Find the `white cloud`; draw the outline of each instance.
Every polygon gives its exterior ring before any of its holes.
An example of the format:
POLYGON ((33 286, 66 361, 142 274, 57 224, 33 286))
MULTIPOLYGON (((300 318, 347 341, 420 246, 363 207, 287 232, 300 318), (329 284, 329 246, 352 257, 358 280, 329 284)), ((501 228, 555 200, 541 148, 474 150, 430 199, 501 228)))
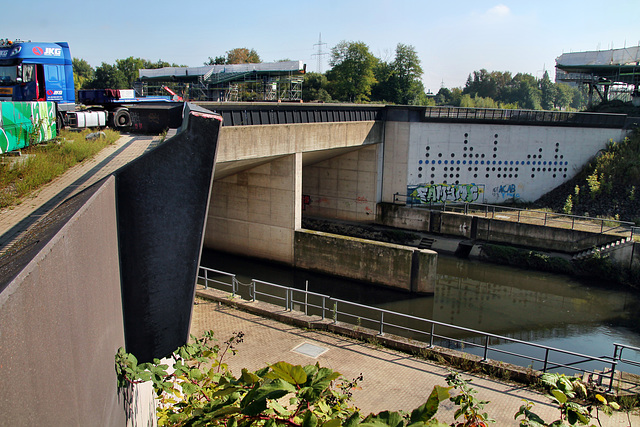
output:
POLYGON ((505 18, 510 16, 511 15, 511 11, 508 6, 507 6, 503 4, 500 4, 495 6, 488 10, 485 14, 485 16, 489 17, 498 18, 505 18))

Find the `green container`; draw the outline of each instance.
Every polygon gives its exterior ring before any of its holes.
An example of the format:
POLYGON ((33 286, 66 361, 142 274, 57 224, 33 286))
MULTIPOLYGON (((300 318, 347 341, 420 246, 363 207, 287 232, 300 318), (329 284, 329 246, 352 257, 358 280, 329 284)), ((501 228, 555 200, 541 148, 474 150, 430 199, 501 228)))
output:
POLYGON ((54 102, 0 102, 0 154, 22 148, 55 138, 57 134, 56 121, 56 108, 54 102))

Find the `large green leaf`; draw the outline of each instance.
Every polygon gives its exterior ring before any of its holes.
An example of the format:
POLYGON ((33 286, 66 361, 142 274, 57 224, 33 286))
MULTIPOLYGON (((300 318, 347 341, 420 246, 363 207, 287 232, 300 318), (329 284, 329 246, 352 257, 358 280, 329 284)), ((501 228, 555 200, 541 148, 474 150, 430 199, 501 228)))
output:
POLYGON ((245 408, 241 412, 246 415, 256 415, 267 409, 267 399, 277 399, 296 391, 295 387, 291 384, 281 379, 276 379, 268 383, 253 388, 244 398, 241 403, 241 407, 245 408))
POLYGON ((305 414, 303 419, 302 426, 303 427, 316 427, 318 422, 317 418, 314 413, 310 410, 308 410, 305 414))
POLYGON ((403 418, 401 414, 397 412, 384 411, 376 415, 370 414, 359 426, 368 427, 379 427, 383 426, 398 427, 402 427, 404 424, 403 418))
POLYGON ((281 379, 291 384, 298 385, 304 384, 307 379, 307 375, 301 365, 292 365, 286 362, 281 361, 274 364, 269 367, 273 370, 264 377, 275 379, 281 379))
POLYGON ((439 407, 439 403, 450 398, 450 391, 453 387, 444 387, 435 385, 427 401, 422 405, 412 411, 410 419, 411 423, 430 420, 436 413, 439 407))
POLYGON ((567 397, 562 391, 557 389, 553 389, 552 391, 551 389, 551 394, 557 399, 559 403, 563 404, 567 402, 567 397))

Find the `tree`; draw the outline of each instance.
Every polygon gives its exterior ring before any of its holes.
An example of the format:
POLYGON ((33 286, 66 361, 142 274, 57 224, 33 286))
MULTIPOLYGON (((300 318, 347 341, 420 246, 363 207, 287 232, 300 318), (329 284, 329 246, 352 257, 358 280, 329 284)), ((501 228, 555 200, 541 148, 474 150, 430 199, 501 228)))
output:
POLYGON ((125 59, 120 59, 116 60, 116 65, 117 69, 121 71, 124 77, 126 84, 125 88, 129 88, 133 87, 133 83, 139 78, 138 70, 146 68, 145 66, 145 62, 149 62, 139 58, 134 58, 131 56, 125 59))
POLYGON ((125 89, 129 88, 126 77, 122 71, 115 66, 107 64, 103 62, 95 71, 95 76, 90 85, 92 89, 125 89))
POLYGON ((88 87, 88 86, 94 77, 94 70, 88 62, 82 59, 77 58, 73 58, 72 62, 73 66, 74 80, 74 85, 76 90, 82 89, 88 87))
POLYGON ((326 89, 328 86, 328 80, 324 74, 310 72, 305 74, 302 92, 302 98, 304 102, 317 101, 326 102, 331 101, 331 97, 326 89))
POLYGON ((396 55, 392 67, 393 71, 392 78, 395 88, 396 102, 400 104, 410 104, 425 105, 426 101, 426 97, 421 79, 423 72, 419 58, 413 46, 399 43, 396 48, 396 55))
POLYGON ((218 56, 214 58, 209 57, 207 62, 204 63, 204 65, 224 65, 226 62, 226 57, 224 56, 218 56))
POLYGON ((259 56, 257 52, 253 49, 243 48, 236 48, 226 52, 226 56, 218 56, 214 58, 209 57, 207 62, 205 62, 205 65, 216 65, 231 64, 254 63, 261 63, 262 61, 259 56))
POLYGON ((554 107, 554 102, 556 98, 556 93, 557 91, 555 85, 550 81, 549 75, 547 71, 545 71, 543 77, 540 81, 541 101, 541 108, 545 110, 552 110, 554 107))
POLYGON ((354 102, 365 102, 370 100, 371 90, 376 81, 373 71, 376 63, 376 58, 371 54, 367 45, 362 42, 352 42, 342 41, 332 48, 330 63, 332 67, 327 73, 327 77, 330 83, 332 97, 341 101, 354 102))

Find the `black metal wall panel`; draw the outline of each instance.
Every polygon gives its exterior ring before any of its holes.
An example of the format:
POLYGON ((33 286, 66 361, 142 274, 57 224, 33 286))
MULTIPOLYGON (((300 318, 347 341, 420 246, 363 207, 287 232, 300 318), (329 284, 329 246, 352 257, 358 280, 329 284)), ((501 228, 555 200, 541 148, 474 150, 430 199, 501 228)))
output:
POLYGON ((120 254, 121 279, 126 348, 142 362, 164 357, 187 342, 198 267, 221 122, 213 116, 190 115, 187 129, 116 172, 118 243, 120 254))

